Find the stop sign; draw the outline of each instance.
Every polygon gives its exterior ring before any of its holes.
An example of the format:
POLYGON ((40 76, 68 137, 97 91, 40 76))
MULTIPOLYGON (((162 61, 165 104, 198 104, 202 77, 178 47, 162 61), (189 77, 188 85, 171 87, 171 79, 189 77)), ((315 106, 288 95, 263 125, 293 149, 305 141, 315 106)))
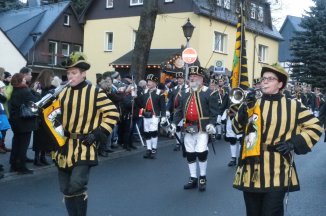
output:
POLYGON ((185 63, 190 64, 194 63, 196 61, 197 57, 197 53, 195 49, 191 48, 186 48, 182 53, 182 58, 185 63))

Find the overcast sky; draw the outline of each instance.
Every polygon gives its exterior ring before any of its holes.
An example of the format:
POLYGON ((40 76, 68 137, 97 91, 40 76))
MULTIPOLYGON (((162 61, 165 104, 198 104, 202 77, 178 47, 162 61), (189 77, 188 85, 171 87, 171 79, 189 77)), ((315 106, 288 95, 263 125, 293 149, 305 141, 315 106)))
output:
POLYGON ((308 10, 309 12, 309 7, 313 6, 314 4, 312 0, 279 0, 279 1, 281 4, 282 9, 281 10, 277 10, 272 13, 272 17, 275 18, 279 18, 279 22, 277 23, 273 23, 276 25, 277 29, 279 29, 283 23, 287 15, 290 15, 300 17, 303 15, 305 10, 308 10))

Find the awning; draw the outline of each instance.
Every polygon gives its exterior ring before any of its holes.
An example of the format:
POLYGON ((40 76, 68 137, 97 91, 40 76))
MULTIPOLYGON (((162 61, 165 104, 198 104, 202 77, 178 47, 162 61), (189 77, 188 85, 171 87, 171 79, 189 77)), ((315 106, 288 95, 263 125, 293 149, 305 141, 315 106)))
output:
MULTIPOLYGON (((151 49, 149 53, 149 57, 147 65, 147 68, 161 68, 162 64, 165 64, 169 62, 172 62, 177 58, 181 56, 182 49, 151 49)), ((133 50, 132 50, 111 63, 109 64, 111 65, 115 68, 130 68, 132 60, 132 56, 133 50)))

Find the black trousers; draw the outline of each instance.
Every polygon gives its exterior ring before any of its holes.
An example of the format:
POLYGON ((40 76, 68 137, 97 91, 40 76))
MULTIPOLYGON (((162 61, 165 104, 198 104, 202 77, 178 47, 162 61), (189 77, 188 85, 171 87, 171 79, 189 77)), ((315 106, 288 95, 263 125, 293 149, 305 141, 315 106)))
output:
POLYGON ((246 208, 247 216, 283 216, 284 214, 284 208, 283 201, 285 196, 285 192, 283 191, 279 191, 275 192, 259 193, 243 192, 246 208))
POLYGON ((10 157, 10 163, 14 169, 18 169, 16 170, 22 169, 26 167, 26 155, 28 147, 29 146, 32 132, 28 132, 22 133, 15 132, 13 133, 12 144, 12 149, 10 157))
POLYGON ((58 176, 60 189, 63 194, 68 196, 77 195, 81 194, 87 190, 87 186, 89 178, 90 167, 87 165, 77 165, 70 170, 58 169, 58 176))

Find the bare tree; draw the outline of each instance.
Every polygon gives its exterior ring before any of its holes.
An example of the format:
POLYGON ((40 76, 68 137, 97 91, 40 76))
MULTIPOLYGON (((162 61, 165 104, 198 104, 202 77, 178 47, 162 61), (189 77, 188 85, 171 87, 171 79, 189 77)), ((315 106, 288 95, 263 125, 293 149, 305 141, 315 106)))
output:
POLYGON ((158 11, 158 0, 144 0, 144 7, 141 16, 136 38, 135 45, 132 57, 132 62, 130 72, 135 76, 135 80, 138 81, 142 79, 145 75, 151 44, 155 28, 155 24, 158 11))

